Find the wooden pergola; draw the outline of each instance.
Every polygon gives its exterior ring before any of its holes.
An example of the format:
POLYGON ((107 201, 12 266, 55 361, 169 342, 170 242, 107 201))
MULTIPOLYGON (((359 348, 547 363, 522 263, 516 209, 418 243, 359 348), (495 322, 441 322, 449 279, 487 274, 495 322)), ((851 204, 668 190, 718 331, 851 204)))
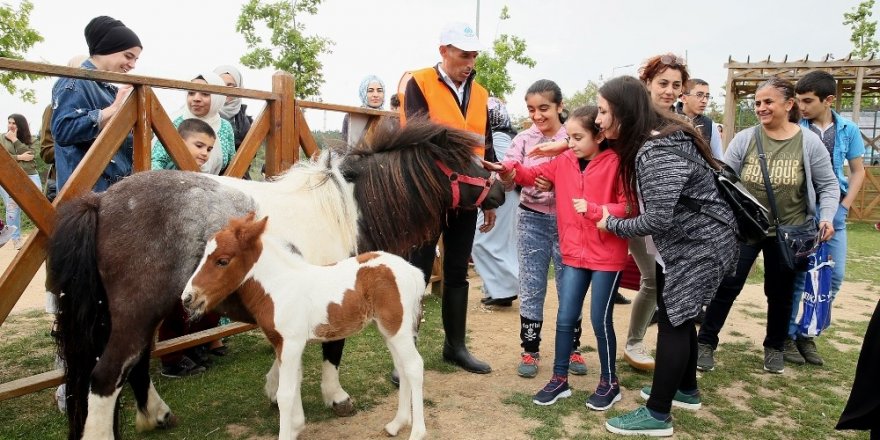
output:
MULTIPOLYGON (((747 58, 745 62, 735 61, 731 57, 725 65, 728 70, 728 76, 725 89, 726 97, 724 112, 724 127, 723 142, 726 146, 738 131, 744 128, 736 126, 736 111, 740 102, 747 99, 752 99, 757 88, 761 83, 772 77, 779 77, 795 82, 809 72, 815 70, 823 70, 834 76, 837 81, 836 111, 851 110, 853 121, 860 121, 862 98, 880 98, 880 59, 875 59, 873 53, 869 59, 853 59, 851 55, 841 59, 832 59, 830 54, 811 61, 808 56, 796 61, 789 61, 787 54, 782 61, 773 61, 770 57, 754 62, 747 58), (852 108, 842 109, 841 103, 851 99, 852 108)), ((878 221, 880 217, 880 201, 880 167, 866 166, 867 177, 857 201, 850 214, 850 219, 878 221)), ((874 136, 868 136, 861 130, 866 150, 880 152, 880 138, 874 129, 874 136)), ((859 126, 864 129, 869 127, 859 126)))

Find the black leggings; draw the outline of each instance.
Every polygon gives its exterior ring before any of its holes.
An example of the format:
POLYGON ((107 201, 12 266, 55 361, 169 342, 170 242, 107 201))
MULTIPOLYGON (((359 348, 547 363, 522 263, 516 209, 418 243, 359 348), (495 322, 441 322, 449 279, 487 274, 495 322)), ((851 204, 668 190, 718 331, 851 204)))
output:
POLYGON ((656 270, 657 304, 659 308, 658 319, 658 338, 654 373, 651 393, 646 405, 651 410, 661 413, 670 413, 673 398, 677 390, 684 390, 688 391, 697 389, 696 369, 697 361, 697 337, 695 325, 693 318, 687 320, 676 327, 672 326, 665 305, 665 275, 661 266, 657 263, 656 270))

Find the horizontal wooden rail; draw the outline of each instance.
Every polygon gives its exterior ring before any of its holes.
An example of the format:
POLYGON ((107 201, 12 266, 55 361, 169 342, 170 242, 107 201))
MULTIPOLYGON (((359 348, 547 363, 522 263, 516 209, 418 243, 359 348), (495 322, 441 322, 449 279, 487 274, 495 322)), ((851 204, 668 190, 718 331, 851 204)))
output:
POLYGON ((333 104, 318 102, 299 100, 297 102, 297 106, 303 108, 326 110, 339 112, 381 116, 400 117, 398 112, 379 110, 369 108, 353 106, 333 104))
POLYGON ((78 68, 11 59, 0 57, 0 70, 8 70, 41 75, 48 75, 83 79, 114 83, 120 83, 136 85, 144 85, 167 89, 189 90, 220 94, 227 96, 231 96, 263 100, 276 100, 281 99, 281 95, 276 93, 250 89, 194 83, 187 80, 174 80, 129 74, 90 70, 78 68))
MULTIPOLYGON (((154 358, 202 344, 225 337, 245 332, 257 328, 256 325, 237 322, 222 326, 163 341, 157 343, 151 354, 154 358)), ((64 369, 56 369, 32 376, 0 384, 0 401, 17 397, 62 384, 64 380, 64 369)))

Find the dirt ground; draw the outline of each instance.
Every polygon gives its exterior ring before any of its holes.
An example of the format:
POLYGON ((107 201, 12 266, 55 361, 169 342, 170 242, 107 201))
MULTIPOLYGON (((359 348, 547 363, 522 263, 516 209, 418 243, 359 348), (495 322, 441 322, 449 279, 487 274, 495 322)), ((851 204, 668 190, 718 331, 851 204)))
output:
MULTIPOLYGON (((443 374, 427 371, 425 379, 425 398, 433 403, 426 407, 426 423, 430 438, 449 438, 464 439, 462 432, 470 439, 528 439, 527 433, 537 422, 520 417, 518 409, 502 404, 503 400, 515 392, 533 393, 544 384, 552 368, 552 344, 557 303, 555 289, 551 282, 545 309, 543 360, 538 377, 534 379, 522 379, 515 372, 519 359, 519 301, 507 308, 486 307, 479 303, 481 280, 475 275, 471 280, 470 302, 468 325, 471 351, 479 358, 490 362, 494 371, 486 376, 466 373, 443 374), (503 417, 505 423, 486 423, 488 417, 503 417)), ((382 430, 384 424, 393 418, 397 404, 397 394, 392 394, 372 410, 349 418, 337 419, 320 423, 308 422, 301 438, 386 438, 382 430)), ((766 308, 761 285, 747 285, 737 302, 720 337, 725 342, 749 340, 758 348, 764 336, 763 321, 746 316, 745 312, 762 313, 766 308), (730 336, 731 330, 746 336, 730 336)), ((873 309, 877 294, 861 283, 845 283, 834 307, 834 320, 866 321, 864 313, 873 309)), ((13 313, 45 307, 45 269, 41 269, 15 306, 13 313)), ((622 351, 629 320, 631 305, 615 306, 614 324, 618 340, 618 369, 629 368, 622 360, 622 351)), ((590 372, 587 376, 570 376, 571 386, 578 390, 593 390, 597 384, 598 358, 596 352, 584 353, 590 372)), ((636 391, 623 389, 623 401, 615 406, 624 409, 634 408, 642 402, 636 391)), ((17 252, 10 243, 0 249, 0 269, 5 269, 17 252)), ((652 348, 656 343, 656 326, 650 326, 645 344, 652 348)), ((582 344, 596 346, 586 320, 582 344)), ((632 298, 635 294, 632 290, 621 289, 625 296, 632 298)), ((400 436, 409 436, 408 427, 400 436)), ((732 399, 737 391, 730 390, 732 399)))

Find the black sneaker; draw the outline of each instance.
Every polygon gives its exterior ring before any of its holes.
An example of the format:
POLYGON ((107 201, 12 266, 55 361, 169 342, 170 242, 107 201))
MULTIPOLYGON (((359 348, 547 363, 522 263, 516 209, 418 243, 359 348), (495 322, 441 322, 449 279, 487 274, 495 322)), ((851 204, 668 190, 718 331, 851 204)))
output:
POLYGON ((512 306, 512 302, 517 299, 517 295, 512 297, 504 298, 490 298, 483 301, 481 300, 482 303, 487 306, 510 307, 512 306))
POLYGON ((632 300, 631 300, 627 298, 618 291, 614 291, 613 298, 614 304, 619 305, 628 305, 632 303, 632 300))
POLYGON ((602 378, 595 392, 587 399, 586 406, 589 408, 598 411, 604 411, 610 409, 614 403, 621 400, 620 389, 617 378, 613 378, 610 382, 606 379, 602 378))
POLYGON ((817 348, 813 338, 799 336, 795 342, 796 348, 803 357, 806 362, 811 364, 820 366, 824 364, 824 361, 817 351, 817 348))
POLYGON ((783 351, 774 348, 764 347, 764 370, 774 374, 782 374, 784 371, 784 358, 783 351))
POLYGON ((166 377, 175 378, 185 377, 197 375, 205 372, 206 371, 205 367, 196 364, 193 360, 186 356, 183 356, 177 364, 169 365, 163 365, 161 371, 161 375, 166 377))
POLYGON ((803 365, 807 362, 804 357, 799 350, 794 340, 787 337, 784 343, 783 352, 783 357, 784 361, 797 365, 803 365))
POLYGON ((569 387, 566 376, 561 376, 554 374, 548 384, 543 387, 533 398, 533 403, 540 405, 545 406, 554 404, 558 399, 570 397, 572 393, 569 387))
POLYGON ((714 353, 715 349, 710 346, 711 345, 699 343, 698 346, 698 350, 697 369, 701 371, 710 371, 714 370, 715 366, 714 353))

